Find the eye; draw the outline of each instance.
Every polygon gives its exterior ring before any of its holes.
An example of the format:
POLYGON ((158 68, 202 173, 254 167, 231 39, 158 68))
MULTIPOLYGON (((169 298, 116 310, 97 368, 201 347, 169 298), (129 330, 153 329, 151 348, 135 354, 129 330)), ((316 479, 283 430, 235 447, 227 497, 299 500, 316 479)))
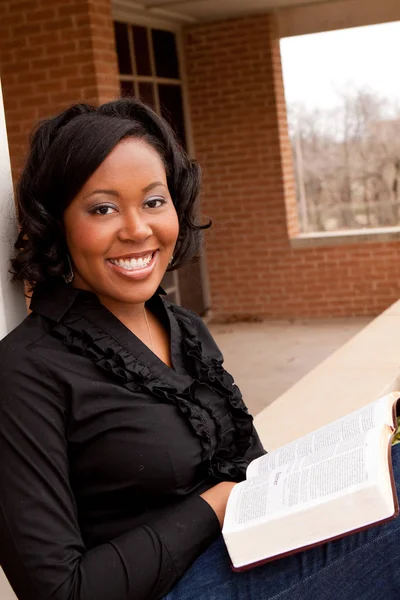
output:
POLYGON ((90 213, 100 215, 108 215, 112 213, 108 211, 112 211, 116 208, 112 205, 103 204, 97 206, 90 210, 90 213))
POLYGON ((165 204, 166 200, 162 197, 153 197, 145 201, 145 206, 151 209, 158 208, 165 204))

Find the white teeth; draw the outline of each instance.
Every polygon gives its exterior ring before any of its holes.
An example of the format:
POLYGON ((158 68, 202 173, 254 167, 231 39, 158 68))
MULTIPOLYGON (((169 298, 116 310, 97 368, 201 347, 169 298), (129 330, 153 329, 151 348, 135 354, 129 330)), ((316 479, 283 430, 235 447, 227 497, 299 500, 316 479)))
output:
POLYGON ((140 269, 146 267, 151 262, 153 254, 149 254, 149 255, 135 259, 136 258, 128 259, 110 259, 110 262, 123 268, 129 270, 140 269))

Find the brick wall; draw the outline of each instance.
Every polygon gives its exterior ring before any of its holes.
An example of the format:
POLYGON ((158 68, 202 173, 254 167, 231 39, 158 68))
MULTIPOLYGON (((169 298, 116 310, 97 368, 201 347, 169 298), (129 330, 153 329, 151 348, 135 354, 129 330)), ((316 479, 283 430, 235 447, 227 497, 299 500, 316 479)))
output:
POLYGON ((35 123, 40 119, 51 115, 75 102, 84 101, 96 104, 115 98, 118 94, 117 68, 110 0, 1 0, 0 5, 0 62, 5 111, 13 174, 17 175, 24 159, 28 134, 35 123))
POLYGON ((305 249, 291 249, 288 237, 297 233, 297 222, 291 157, 287 131, 279 48, 273 17, 268 15, 258 16, 192 26, 185 32, 185 49, 193 133, 196 156, 204 168, 205 184, 203 199, 203 212, 213 220, 213 228, 207 232, 207 257, 214 318, 218 319, 251 318, 262 317, 375 315, 400 296, 400 243, 362 243, 354 245, 305 249))

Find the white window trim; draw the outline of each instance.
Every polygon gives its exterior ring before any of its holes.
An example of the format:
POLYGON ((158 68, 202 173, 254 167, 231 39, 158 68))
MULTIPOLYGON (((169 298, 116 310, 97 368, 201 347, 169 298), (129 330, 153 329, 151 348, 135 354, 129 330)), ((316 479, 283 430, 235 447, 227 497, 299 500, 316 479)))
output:
POLYGON ((128 0, 112 0, 112 15, 113 19, 133 24, 156 28, 164 29, 176 32, 180 31, 183 25, 195 21, 195 20, 183 18, 182 16, 168 11, 157 10, 155 15, 155 9, 150 10, 139 4, 128 0))
POLYGON ((335 246, 366 243, 382 243, 400 240, 400 226, 386 227, 345 230, 340 230, 328 232, 316 232, 299 234, 289 239, 291 247, 295 249, 300 248, 306 248, 326 246, 335 246))

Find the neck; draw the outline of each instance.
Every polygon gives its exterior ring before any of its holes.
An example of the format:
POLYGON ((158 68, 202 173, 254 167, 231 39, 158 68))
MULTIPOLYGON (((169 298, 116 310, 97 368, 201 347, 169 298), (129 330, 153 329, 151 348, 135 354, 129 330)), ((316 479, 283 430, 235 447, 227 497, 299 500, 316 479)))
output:
POLYGON ((118 302, 106 297, 99 296, 100 302, 116 317, 123 323, 130 328, 134 327, 135 323, 140 324, 143 322, 145 306, 145 302, 134 304, 118 302))
MULTIPOLYGON (((127 303, 119 301, 107 296, 96 294, 102 305, 110 312, 127 328, 147 345, 155 352, 155 347, 149 319, 144 302, 132 303, 127 303)), ((74 287, 80 287, 80 289, 87 289, 86 286, 81 286, 74 285, 74 287)))
POLYGON ((150 324, 145 305, 145 303, 131 304, 126 304, 111 302, 99 297, 101 302, 114 316, 118 318, 121 323, 133 333, 142 341, 155 353, 155 346, 150 324))

